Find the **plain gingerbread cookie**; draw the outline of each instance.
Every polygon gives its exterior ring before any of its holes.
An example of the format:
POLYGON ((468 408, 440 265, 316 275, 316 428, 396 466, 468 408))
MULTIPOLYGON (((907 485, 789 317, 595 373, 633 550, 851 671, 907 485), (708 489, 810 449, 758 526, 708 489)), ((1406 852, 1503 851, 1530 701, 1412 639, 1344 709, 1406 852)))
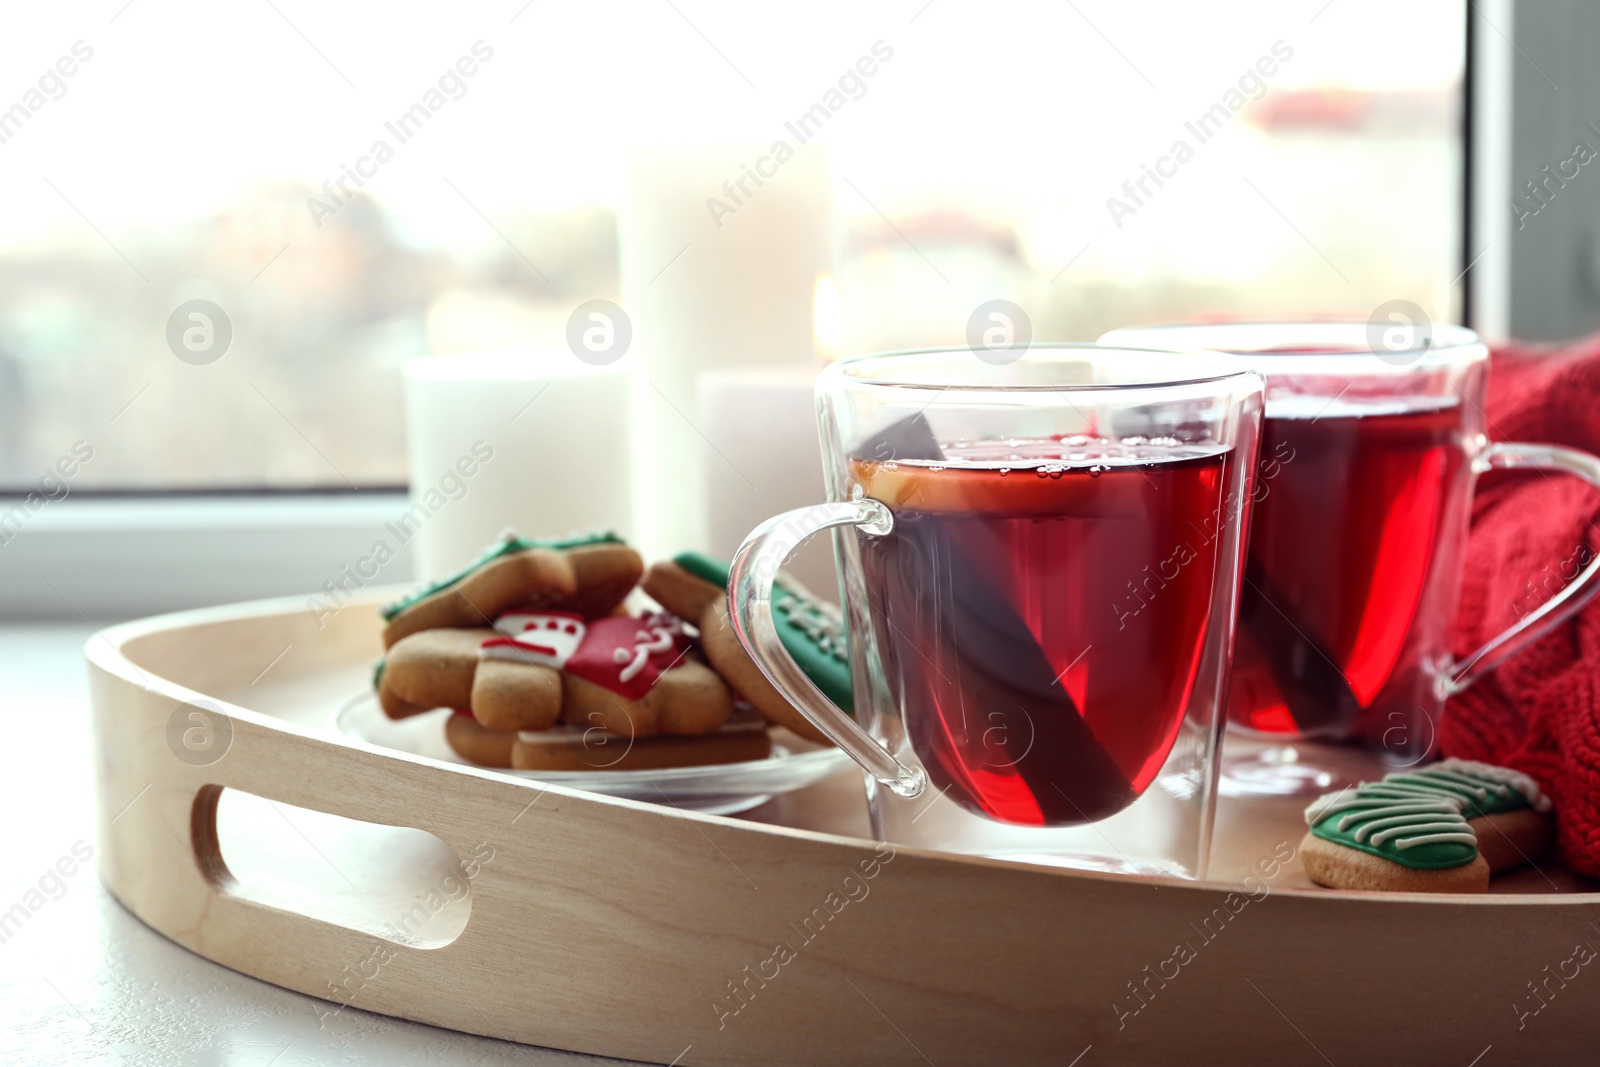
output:
POLYGON ((475 765, 504 769, 513 768, 513 749, 518 736, 517 731, 489 729, 478 722, 469 710, 457 710, 446 720, 445 733, 447 744, 458 756, 475 765))

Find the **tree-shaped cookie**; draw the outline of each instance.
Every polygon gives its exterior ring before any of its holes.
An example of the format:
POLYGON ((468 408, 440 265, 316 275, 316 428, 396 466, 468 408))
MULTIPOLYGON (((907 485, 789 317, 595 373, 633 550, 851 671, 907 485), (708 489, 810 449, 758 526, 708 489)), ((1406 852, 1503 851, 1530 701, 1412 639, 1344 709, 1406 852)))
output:
POLYGON ((526 539, 508 531, 496 544, 460 572, 428 586, 384 608, 386 648, 417 632, 446 628, 459 629, 490 627, 498 617, 512 610, 564 610, 589 618, 612 613, 637 584, 644 568, 639 554, 614 534, 603 533, 557 540, 526 539))

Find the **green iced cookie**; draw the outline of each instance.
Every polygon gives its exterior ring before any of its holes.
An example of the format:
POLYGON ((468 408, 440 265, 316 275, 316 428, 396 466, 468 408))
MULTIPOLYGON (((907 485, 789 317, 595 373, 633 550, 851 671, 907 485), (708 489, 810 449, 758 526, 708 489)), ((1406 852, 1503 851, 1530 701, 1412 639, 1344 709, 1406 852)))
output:
POLYGON ((510 534, 495 543, 470 564, 458 572, 429 584, 406 596, 383 607, 382 614, 385 621, 390 620, 426 598, 455 585, 495 560, 515 553, 535 548, 561 550, 600 544, 624 544, 622 539, 609 531, 558 539, 532 539, 510 534))

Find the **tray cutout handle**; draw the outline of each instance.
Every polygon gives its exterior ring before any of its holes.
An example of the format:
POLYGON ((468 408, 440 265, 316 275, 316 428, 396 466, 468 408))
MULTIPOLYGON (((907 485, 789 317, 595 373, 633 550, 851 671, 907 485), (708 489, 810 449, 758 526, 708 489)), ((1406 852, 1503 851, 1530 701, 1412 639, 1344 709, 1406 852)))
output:
POLYGON ((200 874, 215 891, 269 908, 311 918, 412 949, 440 949, 456 941, 465 930, 472 910, 472 881, 493 858, 493 846, 481 845, 462 855, 434 834, 415 828, 372 823, 316 809, 301 807, 234 788, 209 783, 197 791, 191 810, 191 837, 200 874))

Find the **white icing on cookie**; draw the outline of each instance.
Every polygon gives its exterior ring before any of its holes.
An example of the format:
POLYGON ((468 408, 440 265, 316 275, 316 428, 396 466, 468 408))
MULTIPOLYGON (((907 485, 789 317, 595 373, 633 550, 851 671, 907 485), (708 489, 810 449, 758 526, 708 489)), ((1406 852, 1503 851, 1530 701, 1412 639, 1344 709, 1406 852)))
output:
POLYGON ((805 634, 824 653, 841 662, 847 662, 848 652, 843 633, 842 614, 838 608, 811 595, 785 589, 787 597, 774 599, 774 607, 805 634))
POLYGON ((1535 811, 1548 812, 1552 804, 1529 776, 1507 768, 1452 758, 1422 768, 1389 774, 1380 782, 1364 783, 1315 800, 1304 812, 1308 824, 1313 826, 1331 815, 1341 815, 1335 828, 1340 832, 1353 832, 1354 839, 1377 847, 1392 839, 1399 850, 1426 844, 1446 842, 1476 845, 1476 838, 1464 814, 1469 804, 1508 799, 1513 792, 1521 795, 1535 811))
POLYGON ((507 613, 494 620, 494 629, 504 636, 485 641, 479 651, 480 658, 510 660, 563 670, 587 634, 587 626, 581 617, 572 613, 554 612, 550 613, 507 613))
MULTIPOLYGON (((1468 787, 1484 790, 1479 799, 1485 799, 1490 790, 1503 799, 1511 789, 1521 794, 1536 812, 1547 813, 1552 809, 1552 802, 1531 776, 1512 769, 1463 759, 1451 758, 1406 773, 1413 775, 1432 776, 1468 787)), ((1404 774, 1388 775, 1389 779, 1402 778, 1404 774)))
POLYGON ((1387 782, 1366 783, 1318 799, 1306 809, 1305 816, 1310 826, 1331 815, 1342 814, 1335 828, 1346 833, 1354 826, 1355 839, 1378 847, 1393 838, 1399 850, 1432 843, 1451 842, 1477 846, 1476 837, 1461 812, 1466 802, 1464 798, 1435 794, 1432 799, 1421 798, 1412 790, 1392 786, 1387 782))
POLYGON ((641 620, 648 624, 636 632, 634 650, 630 661, 625 650, 618 648, 614 654, 614 661, 620 664, 626 664, 619 673, 619 680, 625 683, 632 681, 646 666, 651 655, 671 651, 675 643, 675 636, 683 631, 675 618, 663 615, 650 615, 641 620))

